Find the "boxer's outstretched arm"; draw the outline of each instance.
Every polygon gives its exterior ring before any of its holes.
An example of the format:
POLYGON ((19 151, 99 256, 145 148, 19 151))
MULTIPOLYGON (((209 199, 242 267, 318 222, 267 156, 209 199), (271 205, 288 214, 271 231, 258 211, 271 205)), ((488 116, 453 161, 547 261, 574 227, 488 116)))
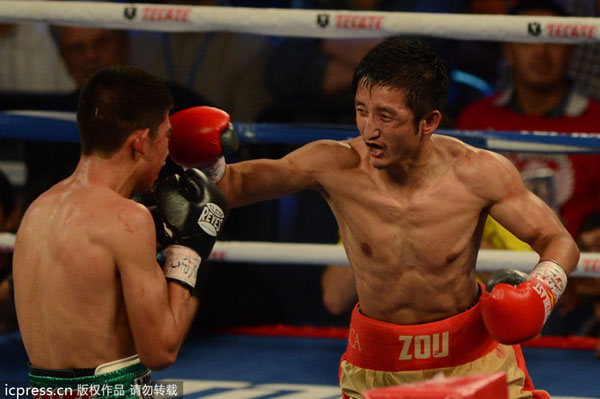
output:
MULTIPOLYGON (((175 162, 187 168, 200 168, 223 191, 232 207, 241 206, 265 200, 277 198, 303 189, 319 189, 318 174, 334 164, 335 156, 327 151, 341 151, 341 143, 329 140, 322 140, 310 143, 279 160, 256 160, 227 165, 223 154, 234 152, 238 145, 237 137, 229 115, 223 110, 203 106, 189 108, 173 114, 169 119, 173 128, 169 143, 169 152, 175 162)), ((349 152, 350 147, 346 145, 345 152, 349 152)))
POLYGON ((319 176, 332 168, 336 168, 335 153, 341 149, 341 144, 334 141, 322 140, 310 143, 277 160, 261 159, 246 161, 228 165, 223 179, 218 183, 219 188, 223 191, 232 207, 242 206, 261 201, 278 198, 299 191, 309 189, 320 189, 319 176))
POLYGON ((156 237, 153 218, 146 207, 129 201, 118 210, 120 223, 116 226, 111 243, 121 280, 122 288, 129 324, 140 360, 150 369, 163 369, 174 362, 185 335, 186 320, 191 294, 185 286, 173 281, 167 282, 163 271, 156 260, 156 237))

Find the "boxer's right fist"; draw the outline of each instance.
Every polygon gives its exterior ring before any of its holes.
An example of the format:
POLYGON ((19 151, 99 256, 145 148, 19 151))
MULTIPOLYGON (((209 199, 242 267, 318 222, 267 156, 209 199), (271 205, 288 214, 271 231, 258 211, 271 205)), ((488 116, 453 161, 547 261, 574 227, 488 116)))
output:
POLYGON ((499 282, 488 292, 483 293, 480 300, 483 320, 491 336, 500 343, 508 345, 516 344, 535 337, 542 329, 544 322, 544 306, 543 301, 533 285, 537 281, 523 273, 527 278, 520 283, 514 285, 512 278, 510 282, 499 282))
POLYGON ((196 169, 187 169, 182 176, 172 175, 156 183, 155 192, 157 206, 156 210, 162 222, 163 236, 167 237, 168 243, 166 257, 165 271, 167 278, 177 280, 193 289, 195 285, 197 273, 200 262, 208 257, 222 229, 229 212, 229 206, 221 190, 203 173, 196 169))
POLYGON ((555 304, 564 291, 567 281, 567 277, 562 267, 556 262, 549 260, 545 260, 538 263, 532 272, 528 274, 514 270, 501 270, 492 274, 486 285, 486 290, 480 299, 482 316, 485 324, 492 337, 502 344, 516 344, 535 337, 540 333, 555 304))
POLYGON ((177 112, 170 116, 170 122, 173 128, 169 144, 170 157, 179 165, 189 168, 205 168, 216 163, 223 154, 236 151, 239 145, 237 137, 229 115, 224 111, 210 106, 197 106, 177 112))

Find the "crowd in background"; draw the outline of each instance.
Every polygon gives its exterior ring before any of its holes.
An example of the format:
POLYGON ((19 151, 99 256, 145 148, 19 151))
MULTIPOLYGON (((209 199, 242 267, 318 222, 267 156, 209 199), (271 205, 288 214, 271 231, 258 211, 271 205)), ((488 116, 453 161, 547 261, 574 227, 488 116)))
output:
MULTIPOLYGON (((353 125, 354 103, 351 84, 354 65, 379 40, 286 38, 224 32, 178 33, 112 30, 28 23, 0 25, 0 110, 20 109, 75 112, 79 89, 88 76, 106 65, 127 64, 143 68, 164 80, 173 93, 176 110, 198 105, 211 105, 228 111, 235 122, 327 123, 353 125)), ((451 86, 443 127, 464 129, 539 130, 564 132, 596 132, 600 123, 600 51, 599 45, 525 44, 423 38, 447 60, 451 86)), ((273 265, 205 263, 198 296, 195 329, 218 326, 287 323, 301 325, 346 325, 355 296, 350 269, 273 265)), ((600 157, 591 155, 541 154, 504 154, 514 161, 532 190, 558 212, 583 251, 600 251, 600 157)), ((336 223, 324 200, 315 191, 302 193, 233 210, 223 234, 222 240, 338 243, 336 223)), ((0 231, 15 232, 23 210, 40 193, 72 172, 80 155, 77 143, 60 143, 1 139, 0 161, 22 161, 26 166, 25 181, 20 183, 6 170, 0 177, 0 231)), ((323 9, 461 13, 508 13, 517 2, 509 0, 372 0, 206 1, 166 1, 157 3, 323 9)), ((571 279, 568 293, 548 324, 548 334, 598 335, 600 331, 600 279, 571 279)), ((10 254, 0 253, 0 298, 0 329, 7 332, 17 328, 10 302, 10 254)), ((559 0, 545 9, 551 15, 596 16, 600 9, 600 0, 559 0)), ((246 144, 227 161, 260 157, 277 158, 296 148, 289 144, 246 144)), ((490 220, 484 244, 494 248, 520 249, 490 220)), ((169 162, 162 175, 179 171, 177 166, 169 162)))

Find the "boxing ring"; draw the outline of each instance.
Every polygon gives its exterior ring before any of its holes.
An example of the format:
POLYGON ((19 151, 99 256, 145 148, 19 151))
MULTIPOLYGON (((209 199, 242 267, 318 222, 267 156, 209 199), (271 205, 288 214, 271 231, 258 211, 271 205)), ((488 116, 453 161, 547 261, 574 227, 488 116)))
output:
MULTIPOLYGON (((551 132, 494 132, 439 129, 437 133, 456 137, 474 146, 497 151, 519 151, 523 152, 600 154, 600 134, 581 133, 573 135, 561 135, 551 132)), ((250 262, 272 264, 324 265, 331 264, 349 265, 343 246, 323 244, 268 243, 254 242, 228 242, 218 241, 210 256, 210 260, 218 262, 250 262)), ((75 142, 79 141, 74 113, 64 113, 33 111, 0 111, 0 137, 25 140, 38 140, 50 137, 54 140, 75 142)), ((358 132, 354 127, 329 125, 317 126, 293 126, 281 124, 234 122, 241 143, 276 143, 303 144, 320 139, 345 140, 357 136, 358 132)), ((479 271, 493 271, 503 267, 528 271, 538 260, 537 254, 531 252, 482 249, 479 254, 477 267, 479 271)), ((571 275, 589 277, 600 277, 600 255, 593 253, 582 253, 578 266, 571 275)), ((7 233, 0 233, 0 249, 11 251, 14 243, 14 235, 7 233)))
MULTIPOLYGON (((582 18, 367 12, 332 10, 299 10, 177 6, 73 2, 67 8, 59 2, 20 2, 0 1, 0 21, 16 22, 41 21, 99 27, 167 31, 212 31, 219 30, 267 35, 334 38, 370 38, 401 34, 414 34, 463 40, 536 41, 578 43, 598 41, 600 19, 582 18), (539 34, 531 34, 532 22, 541 25, 539 34)), ((323 399, 340 397, 337 382, 337 365, 346 345, 347 329, 342 327, 267 325, 249 327, 229 328, 223 331, 201 331, 187 338, 176 363, 164 371, 154 373, 154 380, 183 382, 185 398, 235 399, 323 399)), ((599 340, 572 337, 564 340, 549 340, 542 337, 526 343, 524 351, 529 371, 537 387, 547 390, 556 398, 600 398, 600 362, 594 359, 592 352, 599 340), (567 367, 573 378, 564 374, 567 367)), ((339 245, 310 243, 218 241, 209 259, 213 263, 242 263, 267 267, 271 270, 283 267, 311 268, 334 264, 349 265, 343 247, 339 245)), ((441 129, 437 133, 456 137, 476 147, 499 151, 522 151, 544 153, 600 154, 600 135, 580 133, 567 135, 550 132, 505 132, 446 130, 441 129)), ((78 137, 74 114, 22 111, 0 112, 0 139, 77 142, 78 137)), ((346 140, 359 134, 353 126, 265 124, 234 122, 242 144, 271 143, 301 144, 320 139, 346 140)), ((26 379, 26 357, 18 332, 0 337, 0 382, 21 383, 26 379)), ((481 249, 479 253, 477 271, 491 271, 507 267, 529 272, 539 257, 532 252, 481 249)), ((583 253, 573 276, 600 278, 600 253, 583 253)), ((0 232, 0 251, 13 251, 14 234, 0 232)), ((9 397, 0 386, 0 397, 9 397)))
MULTIPOLYGON (((156 380, 184 382, 185 397, 218 399, 225 398, 280 398, 309 399, 338 397, 337 378, 337 366, 340 355, 345 350, 347 329, 338 327, 324 327, 268 325, 262 326, 231 328, 221 331, 202 331, 188 336, 177 362, 166 370, 154 374, 156 380)), ((597 339, 580 337, 550 340, 541 337, 527 344, 524 349, 529 371, 537 386, 547 389, 558 398, 600 398, 600 387, 595 381, 600 365, 591 352, 597 344, 597 339), (555 371, 563 368, 566 361, 577 376, 577 385, 567 384, 555 371)), ((294 266, 300 268, 318 267, 330 264, 348 265, 343 247, 339 245, 297 243, 218 241, 209 259, 215 263, 244 263, 269 265, 274 268, 294 266)), ((591 134, 578 137, 558 136, 549 132, 512 132, 442 131, 441 133, 460 137, 464 140, 481 147, 500 149, 515 149, 522 143, 540 152, 574 151, 584 153, 600 153, 600 137, 591 134)), ((40 132, 56 132, 54 139, 65 141, 77 141, 77 129, 73 115, 31 112, 2 112, 0 116, 0 136, 33 140, 40 139, 40 132)), ((352 127, 328 126, 314 127, 265 124, 235 123, 242 143, 280 142, 288 138, 291 143, 299 144, 321 138, 345 139, 358 134, 352 127)), ((482 249, 479 253, 477 271, 491 271, 506 267, 529 271, 538 260, 537 254, 530 252, 482 249)), ((0 362, 0 374, 8 381, 21 381, 27 370, 25 366, 26 356, 17 333, 0 338, 0 346, 5 362, 0 362), (16 368, 19 363, 24 367, 16 368)), ((600 253, 583 253, 573 276, 600 277, 600 253)), ((13 251, 14 234, 0 233, 0 251, 13 251)))

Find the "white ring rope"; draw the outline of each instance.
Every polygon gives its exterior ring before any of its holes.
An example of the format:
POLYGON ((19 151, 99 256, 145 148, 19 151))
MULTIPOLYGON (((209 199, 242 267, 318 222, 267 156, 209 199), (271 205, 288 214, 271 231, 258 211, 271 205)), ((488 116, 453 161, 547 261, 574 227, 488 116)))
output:
MULTIPOLYGON (((264 264, 324 265, 332 264, 349 265, 343 246, 330 244, 277 243, 269 242, 255 242, 217 241, 209 259, 213 261, 222 262, 257 263, 264 264)), ((521 270, 527 272, 531 271, 533 267, 540 259, 534 251, 517 251, 481 249, 478 256, 477 271, 493 271, 505 268, 521 270)), ((600 278, 600 253, 582 253, 577 268, 570 275, 580 277, 593 277, 600 278)), ((0 252, 11 252, 14 247, 15 236, 11 233, 0 233, 0 252)))
POLYGON ((178 32, 191 31, 226 31, 264 35, 329 38, 373 38, 397 35, 411 35, 441 37, 450 39, 477 40, 578 43, 598 41, 600 37, 600 18, 537 16, 387 12, 339 10, 319 10, 230 7, 168 5, 98 2, 31 1, 0 1, 0 22, 31 22, 40 21, 59 24, 125 29, 178 32))

